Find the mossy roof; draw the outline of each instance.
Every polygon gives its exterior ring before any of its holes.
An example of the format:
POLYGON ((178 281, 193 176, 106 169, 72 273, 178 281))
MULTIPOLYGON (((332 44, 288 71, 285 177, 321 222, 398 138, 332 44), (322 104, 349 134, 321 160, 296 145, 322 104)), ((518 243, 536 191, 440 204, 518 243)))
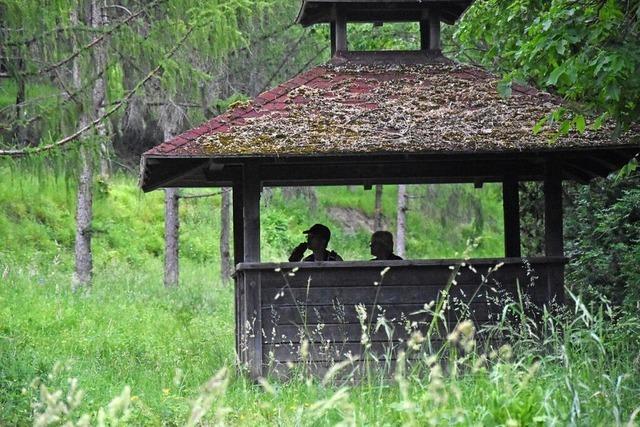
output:
POLYGON ((458 63, 439 57, 405 65, 336 61, 309 70, 245 103, 236 105, 227 112, 144 153, 144 157, 231 157, 294 156, 348 154, 489 152, 540 151, 559 149, 629 144, 638 144, 639 129, 631 130, 612 141, 613 123, 606 123, 597 130, 588 129, 582 133, 574 131, 553 140, 558 125, 547 123, 537 134, 531 130, 538 121, 562 105, 560 98, 527 86, 513 84, 511 97, 502 97, 497 90, 499 78, 479 68, 458 63))

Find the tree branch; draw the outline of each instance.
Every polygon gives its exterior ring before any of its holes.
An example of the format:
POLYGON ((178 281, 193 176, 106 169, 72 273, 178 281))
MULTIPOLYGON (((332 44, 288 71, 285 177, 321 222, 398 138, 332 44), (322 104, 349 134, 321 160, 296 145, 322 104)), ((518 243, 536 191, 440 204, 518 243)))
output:
MULTIPOLYGON (((0 150, 0 157, 10 157, 17 158, 49 151, 56 148, 60 148, 75 140, 87 131, 97 126, 104 120, 112 115, 116 112, 130 100, 133 95, 163 68, 162 61, 140 81, 136 85, 125 97, 118 101, 102 115, 97 118, 85 126, 79 129, 75 132, 53 143, 38 147, 27 149, 20 149, 0 150)), ((194 29, 190 28, 176 45, 170 51, 165 54, 164 59, 168 59, 174 55, 178 49, 187 39, 194 29)))

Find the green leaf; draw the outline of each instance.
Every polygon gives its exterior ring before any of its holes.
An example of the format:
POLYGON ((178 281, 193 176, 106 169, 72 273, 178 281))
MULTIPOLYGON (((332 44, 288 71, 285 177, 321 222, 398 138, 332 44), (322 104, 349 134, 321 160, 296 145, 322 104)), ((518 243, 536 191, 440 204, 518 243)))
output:
POLYGON ((541 132, 543 128, 547 121, 547 117, 545 116, 536 123, 532 129, 533 134, 537 134, 541 132))
POLYGON ((586 126, 586 124, 585 119, 583 115, 577 115, 574 120, 575 126, 575 127, 580 134, 584 133, 586 126))
POLYGON ((567 135, 571 128, 571 123, 569 120, 565 120, 560 123, 559 134, 563 135, 567 135))
POLYGON ((560 76, 565 73, 564 67, 563 66, 559 66, 551 73, 547 81, 548 86, 549 85, 556 85, 557 82, 560 76))
POLYGON ((627 177, 637 170, 638 166, 638 158, 634 158, 622 167, 616 175, 615 177, 615 181, 618 181, 622 179, 627 177))
POLYGON ((596 118, 592 123, 590 126, 590 129, 595 130, 597 130, 601 128, 606 116, 606 114, 602 114, 596 118))

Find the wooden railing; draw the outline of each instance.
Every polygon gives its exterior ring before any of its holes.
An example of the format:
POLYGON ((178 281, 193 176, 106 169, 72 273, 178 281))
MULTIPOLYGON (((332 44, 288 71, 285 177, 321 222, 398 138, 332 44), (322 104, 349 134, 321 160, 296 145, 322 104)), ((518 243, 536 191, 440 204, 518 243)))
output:
POLYGON ((390 357, 407 342, 416 331, 428 336, 430 345, 437 347, 461 319, 471 319, 478 329, 483 324, 497 321, 507 304, 517 302, 534 312, 535 308, 551 302, 563 303, 563 276, 566 257, 539 257, 526 259, 517 258, 456 260, 305 263, 241 263, 236 268, 236 323, 237 350, 240 360, 249 370, 254 379, 301 361, 312 362, 318 371, 351 355, 357 358, 363 351, 363 332, 368 343, 368 351, 390 357), (438 312, 437 321, 433 321, 434 312, 438 312))

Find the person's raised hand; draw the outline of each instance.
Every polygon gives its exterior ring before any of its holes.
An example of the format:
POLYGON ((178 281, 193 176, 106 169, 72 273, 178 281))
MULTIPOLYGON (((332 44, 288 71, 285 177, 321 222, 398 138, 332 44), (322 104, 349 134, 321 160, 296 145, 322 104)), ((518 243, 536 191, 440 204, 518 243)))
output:
POLYGON ((307 250, 308 246, 306 242, 302 242, 294 248, 289 259, 290 262, 296 262, 302 260, 305 251, 307 250))

